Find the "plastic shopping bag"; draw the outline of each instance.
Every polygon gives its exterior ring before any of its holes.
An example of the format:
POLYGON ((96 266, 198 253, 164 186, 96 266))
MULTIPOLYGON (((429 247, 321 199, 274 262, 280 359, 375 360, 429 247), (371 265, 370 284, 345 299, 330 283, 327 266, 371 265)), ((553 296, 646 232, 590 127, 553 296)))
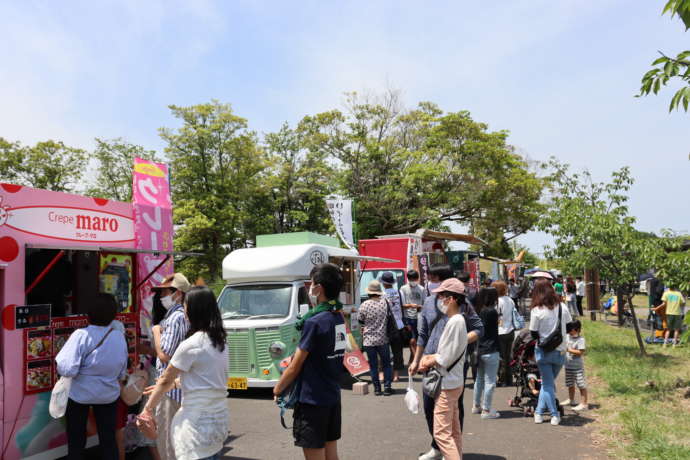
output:
POLYGON ((412 387, 412 378, 410 375, 408 378, 408 385, 406 393, 404 400, 407 407, 410 412, 414 414, 419 414, 419 398, 418 394, 412 387))
POLYGON ((54 387, 51 396, 49 404, 49 412, 52 417, 56 419, 64 416, 68 402, 72 379, 72 378, 61 376, 54 387))

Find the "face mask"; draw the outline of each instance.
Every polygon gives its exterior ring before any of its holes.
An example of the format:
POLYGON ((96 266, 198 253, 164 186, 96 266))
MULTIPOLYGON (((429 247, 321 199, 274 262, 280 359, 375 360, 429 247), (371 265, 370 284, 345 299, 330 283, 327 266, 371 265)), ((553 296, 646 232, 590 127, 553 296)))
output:
POLYGON ((418 286, 418 282, 414 281, 410 281, 409 283, 410 287, 416 287, 418 286))
POLYGON ((309 291, 309 299, 313 306, 316 306, 318 303, 318 295, 313 292, 313 285, 311 285, 309 291))
POLYGON ((163 306, 166 310, 170 309, 174 304, 173 298, 172 295, 167 295, 169 296, 163 297, 161 298, 161 302, 163 306))
POLYGON ((442 301, 444 302, 440 302, 438 306, 440 311, 445 315, 446 314, 447 314, 448 309, 447 300, 442 301))

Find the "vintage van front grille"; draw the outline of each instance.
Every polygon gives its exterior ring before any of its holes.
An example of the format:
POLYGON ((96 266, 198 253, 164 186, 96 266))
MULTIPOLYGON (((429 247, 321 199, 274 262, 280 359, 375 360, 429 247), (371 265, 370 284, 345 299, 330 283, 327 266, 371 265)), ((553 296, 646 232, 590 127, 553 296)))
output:
POLYGON ((236 373, 244 374, 249 373, 250 368, 249 345, 249 330, 241 331, 228 331, 227 339, 229 366, 229 371, 231 374, 236 373))
POLYGON ((256 352, 258 367, 263 368, 268 367, 273 363, 268 349, 271 343, 281 340, 281 334, 278 327, 272 327, 270 328, 259 328, 255 329, 255 334, 256 352))

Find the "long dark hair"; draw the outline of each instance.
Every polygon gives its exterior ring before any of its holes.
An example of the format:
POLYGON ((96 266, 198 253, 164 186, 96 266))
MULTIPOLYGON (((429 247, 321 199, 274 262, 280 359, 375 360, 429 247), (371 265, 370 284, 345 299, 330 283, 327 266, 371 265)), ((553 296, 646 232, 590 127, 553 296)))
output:
POLYGON ((560 304, 560 298, 553 288, 550 280, 544 279, 540 279, 535 282, 531 295, 531 308, 545 306, 551 309, 560 304))
POLYGON ((202 286, 196 286, 191 288, 186 297, 186 312, 190 323, 190 327, 187 338, 199 331, 203 331, 207 333, 211 340, 214 347, 223 352, 225 348, 226 335, 217 302, 214 294, 209 288, 202 286))
POLYGON ((495 287, 486 287, 480 289, 477 295, 474 306, 477 313, 481 312, 484 308, 491 307, 495 307, 498 302, 498 293, 495 287))

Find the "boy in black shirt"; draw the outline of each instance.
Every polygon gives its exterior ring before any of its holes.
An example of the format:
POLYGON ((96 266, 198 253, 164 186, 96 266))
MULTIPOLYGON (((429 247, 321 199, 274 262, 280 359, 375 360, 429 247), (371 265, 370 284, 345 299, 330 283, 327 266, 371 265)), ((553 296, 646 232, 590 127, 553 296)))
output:
POLYGON ((299 398, 294 410, 293 435, 296 446, 302 447, 305 459, 315 459, 338 460, 337 441, 341 436, 341 411, 339 379, 344 370, 343 362, 347 337, 343 317, 341 313, 342 305, 337 299, 343 282, 343 277, 339 268, 332 264, 322 264, 315 267, 311 273, 310 297, 316 298, 316 306, 303 316, 296 326, 303 332, 296 352, 289 366, 274 389, 274 395, 279 396, 294 381, 299 379, 299 398))

